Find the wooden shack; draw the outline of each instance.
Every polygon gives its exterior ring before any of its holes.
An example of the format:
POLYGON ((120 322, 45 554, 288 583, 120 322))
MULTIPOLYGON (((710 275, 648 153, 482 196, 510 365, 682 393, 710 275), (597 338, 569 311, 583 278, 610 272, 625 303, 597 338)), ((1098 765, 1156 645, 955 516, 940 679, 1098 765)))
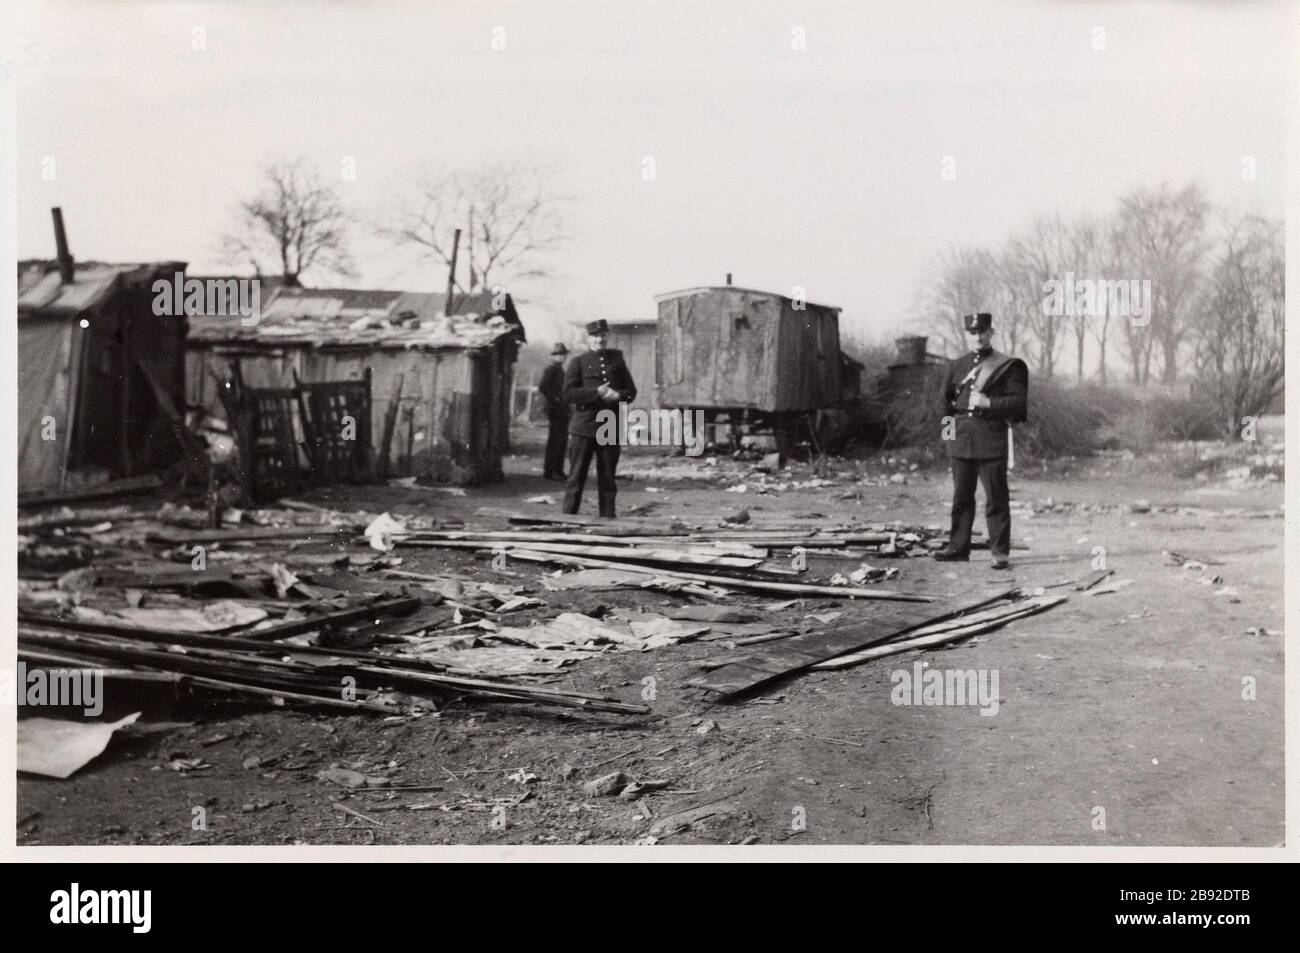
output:
POLYGON ((623 319, 615 318, 608 321, 610 328, 608 347, 622 351, 626 363, 638 390, 638 397, 629 405, 633 408, 653 409, 659 406, 658 389, 656 375, 658 329, 655 319, 623 319))
POLYGON ((782 295, 730 286, 692 288, 657 296, 658 316, 657 355, 660 405, 711 411, 752 411, 767 414, 788 414, 830 407, 841 400, 841 371, 837 307, 801 302, 782 295))
POLYGON ((184 262, 137 264, 74 263, 68 256, 58 261, 31 260, 19 263, 17 312, 18 338, 18 481, 20 497, 84 489, 110 479, 153 473, 177 460, 181 452, 174 421, 183 394, 183 354, 186 318, 154 313, 152 283, 185 270, 184 262))
POLYGON ((477 484, 503 479, 502 454, 508 447, 509 412, 515 362, 523 331, 509 295, 503 305, 490 294, 456 294, 449 309, 445 295, 381 290, 283 288, 275 293, 255 326, 245 327, 237 319, 193 319, 185 356, 188 402, 225 417, 217 391, 228 377, 231 362, 238 361, 243 382, 253 388, 292 387, 295 377, 304 384, 363 379, 368 368, 371 374, 371 454, 378 476, 416 476, 436 483, 477 484))

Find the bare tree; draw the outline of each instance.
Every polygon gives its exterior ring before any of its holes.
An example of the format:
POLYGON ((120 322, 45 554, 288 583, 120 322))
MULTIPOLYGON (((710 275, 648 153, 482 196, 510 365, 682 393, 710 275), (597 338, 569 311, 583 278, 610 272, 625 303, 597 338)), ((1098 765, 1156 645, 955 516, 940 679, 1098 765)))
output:
POLYGON ((1206 291, 1202 298, 1196 357, 1197 384, 1213 404, 1227 436, 1239 433, 1243 417, 1262 414, 1277 394, 1284 378, 1285 294, 1285 257, 1282 225, 1261 217, 1251 216, 1231 222, 1209 276, 1206 291))
POLYGON ((1027 295, 1027 290, 1015 280, 1015 265, 1005 246, 993 256, 993 286, 988 308, 994 316, 994 326, 997 330, 999 349, 1013 355, 1018 355, 1021 345, 1028 343, 1030 332, 1028 317, 1029 311, 1038 305, 1038 296, 1027 295))
POLYGON ((554 173, 537 165, 501 162, 469 170, 432 170, 420 175, 378 229, 387 239, 447 266, 451 265, 455 228, 464 231, 458 261, 467 263, 468 292, 506 282, 517 282, 549 276, 547 257, 567 239, 564 220, 565 198, 556 190, 554 173))
POLYGON ((932 278, 920 287, 916 307, 923 325, 960 353, 967 349, 962 319, 963 314, 991 309, 997 286, 997 262, 988 250, 971 246, 951 245, 941 252, 930 271, 932 278))
POLYGON ((270 162, 264 169, 266 181, 262 191, 254 198, 240 203, 233 228, 221 238, 223 256, 231 262, 247 261, 257 275, 279 272, 287 286, 298 287, 303 273, 313 270, 349 277, 354 273, 347 241, 347 230, 352 221, 335 188, 325 184, 303 158, 270 162))
POLYGON ((964 348, 960 314, 977 310, 992 310, 1002 346, 1015 354, 1021 349, 1039 374, 1052 378, 1067 341, 1074 340, 1076 378, 1084 379, 1089 334, 1098 342, 1100 380, 1107 382, 1110 337, 1116 321, 1122 329, 1133 383, 1146 385, 1155 357, 1166 382, 1176 380, 1179 360, 1191 342, 1196 320, 1196 296, 1206 250, 1205 223, 1210 206, 1195 183, 1176 191, 1164 183, 1156 188, 1137 189, 1122 198, 1116 215, 1101 219, 1086 217, 1071 222, 1058 214, 1038 216, 1024 229, 1010 236, 995 253, 971 246, 951 246, 943 252, 918 292, 915 308, 922 320, 948 342, 964 348), (1148 279, 1152 300, 1143 302, 1146 320, 1114 314, 1112 298, 1101 299, 1104 306, 1075 314, 1047 313, 1048 281, 1065 282, 1072 271, 1077 279, 1113 285, 1121 280, 1148 279))
MULTIPOLYGON (((1096 218, 1084 216, 1069 225, 1067 265, 1078 275, 1095 276, 1104 270, 1101 260, 1103 249, 1103 225, 1096 218)), ((1086 345, 1090 330, 1099 319, 1108 319, 1109 315, 1104 310, 1102 315, 1079 312, 1070 317, 1070 327, 1075 341, 1076 379, 1080 383, 1084 380, 1086 345)), ((1105 335, 1103 330, 1101 338, 1104 359, 1105 335)))
MULTIPOLYGON (((1107 219, 1097 225, 1095 259, 1099 272, 1109 279, 1125 275, 1123 264, 1123 241, 1117 219, 1107 219)), ((1108 383, 1109 369, 1108 337, 1113 316, 1108 308, 1102 308, 1089 324, 1094 338, 1097 342, 1099 355, 1099 375, 1102 385, 1108 383)))
POLYGON ((1072 242, 1071 229, 1059 214, 1037 217, 1027 230, 1012 236, 1007 243, 1005 273, 1032 339, 1034 360, 1037 372, 1048 378, 1054 377, 1056 362, 1065 339, 1062 332, 1064 316, 1045 311, 1046 286, 1049 281, 1062 281, 1072 266, 1072 242))
POLYGON ((1140 188, 1121 198, 1117 222, 1125 263, 1138 274, 1130 276, 1150 280, 1152 294, 1150 322, 1144 325, 1134 321, 1124 321, 1134 383, 1145 385, 1149 381, 1151 360, 1156 344, 1160 346, 1162 379, 1167 384, 1176 381, 1179 352, 1192 334, 1194 303, 1202 261, 1208 246, 1205 229, 1210 206, 1195 182, 1175 192, 1166 182, 1155 188, 1140 188))

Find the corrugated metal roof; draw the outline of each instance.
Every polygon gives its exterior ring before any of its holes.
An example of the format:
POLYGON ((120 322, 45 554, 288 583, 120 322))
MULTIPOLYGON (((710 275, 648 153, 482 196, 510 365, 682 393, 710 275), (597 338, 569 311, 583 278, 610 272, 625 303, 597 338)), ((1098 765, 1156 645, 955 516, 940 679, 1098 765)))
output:
POLYGON ((281 288, 262 304, 262 313, 257 325, 243 326, 237 316, 191 316, 189 339, 196 342, 335 347, 467 348, 487 346, 516 327, 492 310, 493 297, 490 293, 454 295, 451 316, 445 315, 445 294, 356 289, 321 289, 281 288))
MULTIPOLYGON (((736 292, 793 301, 790 296, 760 290, 728 285, 722 286, 701 286, 664 293, 654 296, 655 303, 700 293, 721 291, 728 292, 736 292)), ((843 309, 837 306, 819 304, 812 302, 804 302, 810 306, 841 313, 843 309)))

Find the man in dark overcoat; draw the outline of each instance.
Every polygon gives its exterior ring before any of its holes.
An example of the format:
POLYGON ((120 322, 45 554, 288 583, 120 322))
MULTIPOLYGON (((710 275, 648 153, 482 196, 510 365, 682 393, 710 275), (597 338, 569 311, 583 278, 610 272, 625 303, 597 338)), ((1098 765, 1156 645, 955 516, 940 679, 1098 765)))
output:
POLYGON ((564 466, 565 450, 569 426, 570 406, 564 398, 564 363, 569 351, 564 343, 557 342, 551 352, 552 360, 542 373, 537 390, 545 401, 545 408, 548 425, 548 434, 544 459, 543 475, 546 479, 565 480, 564 466))

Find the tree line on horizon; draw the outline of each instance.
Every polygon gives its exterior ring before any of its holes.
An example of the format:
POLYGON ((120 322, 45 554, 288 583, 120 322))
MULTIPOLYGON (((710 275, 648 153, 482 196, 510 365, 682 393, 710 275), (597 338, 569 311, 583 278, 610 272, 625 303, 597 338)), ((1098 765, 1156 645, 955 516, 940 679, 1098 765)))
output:
POLYGON ((977 311, 994 312, 1000 349, 1024 358, 1040 380, 1087 380, 1086 357, 1091 352, 1096 368, 1095 382, 1105 385, 1121 380, 1140 390, 1158 382, 1167 390, 1179 385, 1211 408, 1226 434, 1241 426, 1240 418, 1263 413, 1279 394, 1284 380, 1285 293, 1284 231, 1282 222, 1262 215, 1233 213, 1212 204, 1196 182, 1179 187, 1163 183, 1136 188, 1121 196, 1110 213, 1069 218, 1057 213, 1039 215, 995 246, 953 245, 942 250, 915 294, 918 323, 960 352, 966 348, 960 315, 977 311), (1068 277, 1098 282, 1139 279, 1150 292, 1142 318, 1112 314, 1102 295, 1094 308, 1063 315, 1052 295, 1068 277), (1112 376, 1111 358, 1123 360, 1124 374, 1112 376))

